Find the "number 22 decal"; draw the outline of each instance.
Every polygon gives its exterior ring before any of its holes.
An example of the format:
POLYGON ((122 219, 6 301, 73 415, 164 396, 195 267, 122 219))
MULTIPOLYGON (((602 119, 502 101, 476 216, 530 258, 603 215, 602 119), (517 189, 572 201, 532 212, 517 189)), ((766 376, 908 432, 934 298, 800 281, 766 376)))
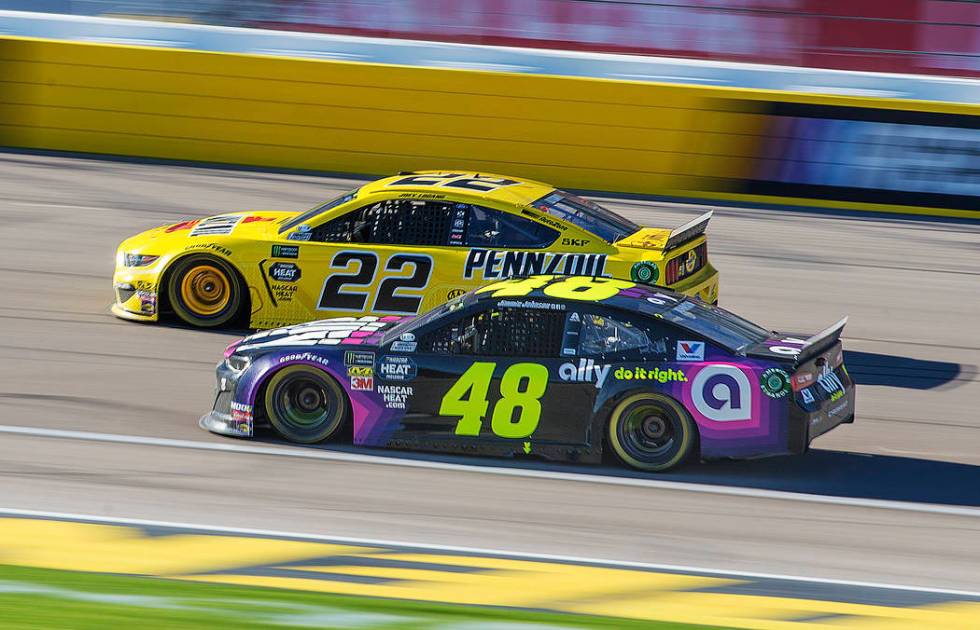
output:
MULTIPOLYGON (((345 287, 368 287, 373 283, 378 270, 378 257, 374 252, 354 251, 342 251, 335 255, 330 266, 330 274, 324 283, 317 309, 323 310, 339 310, 364 311, 370 294, 368 290, 345 289, 345 287), (349 273, 334 273, 335 270, 349 273)), ((385 272, 401 272, 409 268, 413 274, 409 276, 389 276, 383 278, 374 297, 373 307, 367 310, 379 312, 416 314, 422 301, 422 295, 403 295, 401 290, 423 289, 427 286, 433 266, 432 258, 427 255, 397 254, 390 257, 385 264, 385 272)))
MULTIPOLYGON (((505 371, 500 382, 500 398, 494 406, 491 419, 491 429, 498 437, 515 439, 526 438, 534 432, 540 422, 541 408, 540 399, 546 391, 548 380, 548 371, 545 366, 533 363, 515 363, 505 371), (515 421, 515 411, 519 412, 515 421)), ((439 412, 440 416, 460 416, 455 431, 456 435, 478 436, 482 430, 483 418, 487 415, 489 404, 487 397, 496 363, 474 362, 443 397, 439 412)))

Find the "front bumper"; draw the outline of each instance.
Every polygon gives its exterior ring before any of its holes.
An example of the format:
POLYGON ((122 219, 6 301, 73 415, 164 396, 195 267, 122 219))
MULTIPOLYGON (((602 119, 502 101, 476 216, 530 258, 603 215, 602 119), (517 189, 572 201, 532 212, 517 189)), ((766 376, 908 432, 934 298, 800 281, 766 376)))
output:
POLYGON ((158 315, 156 314, 149 315, 137 312, 133 312, 129 310, 123 305, 117 302, 110 307, 110 311, 114 316, 131 321, 152 322, 158 321, 158 315))
POLYGON ((204 429, 219 434, 237 437, 251 437, 254 433, 254 417, 252 405, 241 403, 235 400, 239 378, 242 373, 234 371, 223 362, 216 367, 216 392, 212 411, 201 417, 199 424, 204 429))
POLYGON ((250 428, 243 428, 241 423, 233 419, 230 414, 225 414, 213 410, 200 418, 199 423, 200 427, 210 432, 223 435, 235 437, 252 437, 252 432, 250 428))
POLYGON ((115 316, 129 320, 149 322, 157 321, 159 316, 159 302, 158 287, 155 281, 144 279, 137 273, 130 269, 122 269, 115 272, 113 278, 114 303, 110 310, 115 316))

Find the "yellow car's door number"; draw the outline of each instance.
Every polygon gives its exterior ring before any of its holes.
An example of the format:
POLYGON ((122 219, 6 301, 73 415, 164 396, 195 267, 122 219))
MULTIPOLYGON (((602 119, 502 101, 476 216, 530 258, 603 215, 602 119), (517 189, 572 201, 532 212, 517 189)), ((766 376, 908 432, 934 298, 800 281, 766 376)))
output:
POLYGON ((417 292, 426 288, 433 269, 433 261, 430 255, 398 253, 388 258, 383 270, 379 275, 379 263, 377 253, 366 251, 341 251, 334 256, 318 302, 318 310, 370 311, 403 314, 417 314, 423 296, 417 292), (380 274, 381 281, 374 292, 370 288, 380 274), (373 305, 367 308, 368 300, 373 297, 373 305), (391 274, 403 274, 408 269, 410 276, 391 274))
MULTIPOLYGON (((548 371, 545 366, 533 363, 515 363, 505 371, 500 382, 500 400, 495 404, 491 419, 491 429, 497 437, 517 439, 529 437, 539 425, 541 414, 541 398, 547 389, 548 371)), ((475 362, 464 372, 443 397, 439 412, 441 416, 459 417, 454 434, 468 436, 478 436, 482 430, 483 418, 488 414, 489 402, 487 398, 496 363, 486 362, 475 362)))
POLYGON ((553 281, 556 276, 536 276, 531 278, 506 280, 489 285, 478 290, 479 293, 492 292, 493 297, 521 297, 529 294, 536 289, 543 288, 543 293, 550 297, 583 301, 600 301, 616 296, 621 290, 637 286, 632 282, 607 278, 595 278, 584 276, 569 276, 557 281, 553 281))

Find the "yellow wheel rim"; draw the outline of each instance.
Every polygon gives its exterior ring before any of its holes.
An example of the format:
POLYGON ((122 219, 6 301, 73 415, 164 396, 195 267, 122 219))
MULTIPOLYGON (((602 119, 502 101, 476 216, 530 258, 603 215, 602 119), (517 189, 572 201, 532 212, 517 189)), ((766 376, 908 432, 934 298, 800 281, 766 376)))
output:
POLYGON ((199 316, 214 316, 226 308, 231 298, 231 292, 230 283, 225 273, 215 266, 208 264, 201 264, 193 267, 186 272, 181 281, 181 298, 187 308, 199 316))

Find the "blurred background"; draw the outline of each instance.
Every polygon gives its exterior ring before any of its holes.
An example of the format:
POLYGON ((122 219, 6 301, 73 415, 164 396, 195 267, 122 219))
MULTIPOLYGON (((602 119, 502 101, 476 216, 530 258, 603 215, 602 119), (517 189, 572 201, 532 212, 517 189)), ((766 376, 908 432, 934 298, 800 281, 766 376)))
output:
POLYGON ((706 627, 979 628, 980 349, 976 332, 980 293, 980 1, 938 0, 0 0, 0 497, 0 627, 256 628, 269 626, 465 630, 706 627), (196 422, 214 400, 214 363, 242 331, 200 331, 173 325, 143 326, 110 318, 112 253, 122 239, 155 226, 249 208, 304 210, 376 176, 423 168, 480 170, 536 179, 588 194, 643 226, 678 227, 711 208, 711 257, 722 273, 722 305, 776 330, 817 331, 847 313, 846 362, 859 387, 858 421, 820 438, 807 455, 743 462, 704 462, 657 477, 617 469, 386 452, 382 455, 346 445, 241 444, 203 433, 196 422))
POLYGON ((219 25, 511 46, 543 47, 865 71, 980 76, 980 2, 959 0, 353 0, 4 0, 0 8, 61 13, 161 18, 219 25))
MULTIPOLYGON (((460 161, 491 172, 511 172, 581 190, 639 193, 669 199, 812 206, 971 217, 980 207, 980 128, 976 117, 980 94, 980 2, 953 0, 0 0, 0 34, 75 42, 184 50, 166 58, 191 60, 199 50, 293 58, 289 66, 308 78, 287 87, 271 82, 278 72, 239 57, 233 79, 213 81, 190 94, 169 84, 129 52, 106 56, 97 76, 82 73, 77 81, 67 66, 21 63, 35 52, 12 40, 5 71, 25 78, 5 85, 11 123, 0 127, 0 145, 369 175, 408 169, 458 167, 460 161), (168 141, 138 139, 149 129, 167 129, 168 141), (218 127, 208 121, 216 105, 227 113, 218 127), (412 94, 386 92, 386 86, 411 85, 412 94), (496 96, 517 94, 525 101, 501 101, 496 96), (135 97, 146 90, 158 96, 148 101, 135 97), (378 102, 397 115, 379 116, 378 102), (68 73, 52 82, 47 70, 68 73), (469 72, 431 74, 432 68, 469 72), (335 62, 310 65, 308 58, 335 62), (116 88, 125 81, 127 98, 116 88), (581 79, 554 82, 555 76, 581 79)), ((218 78, 226 73, 223 67, 196 70, 218 78)))

